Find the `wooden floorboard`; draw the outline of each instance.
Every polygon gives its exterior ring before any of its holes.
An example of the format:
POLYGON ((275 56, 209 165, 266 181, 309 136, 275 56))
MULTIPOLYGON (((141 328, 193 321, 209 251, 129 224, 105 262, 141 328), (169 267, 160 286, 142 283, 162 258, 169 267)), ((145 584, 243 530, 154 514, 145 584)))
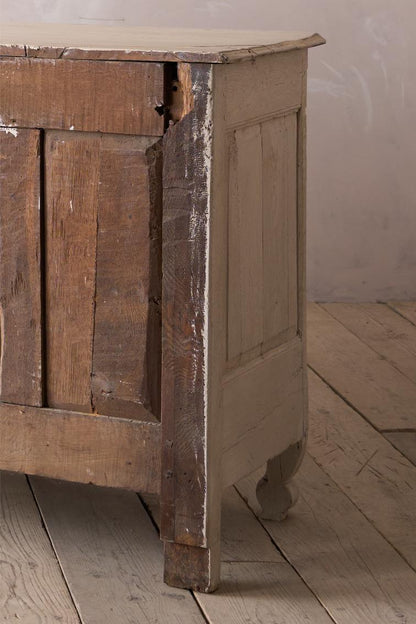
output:
POLYGON ((43 528, 41 518, 25 476, 20 474, 0 472, 0 623, 51 624, 79 624, 79 618, 67 588, 51 545, 43 528))
POLYGON ((325 309, 317 304, 309 304, 308 309, 308 359, 311 366, 331 387, 350 403, 369 421, 380 430, 416 428, 416 385, 407 377, 329 314, 325 309))
POLYGON ((392 432, 386 432, 382 435, 411 462, 416 466, 416 431, 406 431, 402 432, 398 431, 392 432))
POLYGON ((387 303, 392 309, 415 325, 416 325, 416 302, 403 302, 391 301, 387 303))
MULTIPOLYGON (((213 594, 194 594, 196 599, 210 624, 297 624, 329 624, 333 621, 307 586, 279 552, 264 529, 233 487, 224 492, 223 503, 221 557, 221 587, 213 594)), ((145 500, 156 522, 159 518, 157 498, 145 496, 145 500)))
MULTIPOLYGON (((306 456, 297 479, 300 492, 300 499, 284 522, 262 521, 266 529, 292 565, 298 572, 323 604, 337 624, 402 624, 416 621, 416 574, 398 553, 380 534, 349 499, 310 457, 306 456)), ((238 489, 257 512, 258 505, 254 495, 256 482, 262 471, 238 483, 238 489)))
POLYGON ((379 303, 347 304, 341 303, 329 303, 321 306, 351 332, 413 382, 416 383, 416 326, 411 323, 386 305, 379 303))
POLYGON ((169 587, 163 584, 163 567, 162 546, 156 531, 136 494, 122 490, 110 489, 81 484, 66 483, 32 476, 31 483, 56 553, 84 624, 136 624, 140 623, 202 624, 204 619, 190 592, 169 587))
POLYGON ((416 570, 416 467, 410 462, 356 412, 342 401, 319 377, 312 373, 309 377, 309 407, 310 419, 308 449, 314 459, 371 522, 416 570))

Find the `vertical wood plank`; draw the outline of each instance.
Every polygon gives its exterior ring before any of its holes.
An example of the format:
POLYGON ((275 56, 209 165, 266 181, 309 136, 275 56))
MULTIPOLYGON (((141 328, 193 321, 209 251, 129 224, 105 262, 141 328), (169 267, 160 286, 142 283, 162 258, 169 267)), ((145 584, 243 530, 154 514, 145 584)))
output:
POLYGON ((2 401, 37 406, 42 405, 41 303, 41 281, 40 268, 41 264, 40 203, 40 133, 36 130, 0 128, 0 186, 1 200, 0 223, 0 319, 1 345, 0 376, 0 397, 2 401))
POLYGON ((209 514, 207 507, 208 494, 207 473, 207 372, 207 315, 208 263, 212 122, 211 79, 212 70, 210 66, 192 64, 191 69, 192 85, 194 85, 194 108, 182 120, 167 131, 164 138, 164 165, 163 176, 164 198, 163 231, 162 346, 162 456, 161 535, 163 539, 193 546, 206 546, 209 532, 206 519, 209 514))
POLYGON ((160 325, 161 267, 161 146, 152 138, 103 136, 101 142, 98 200, 98 230, 96 272, 96 304, 92 372, 92 400, 94 410, 102 414, 142 418, 143 404, 155 414, 159 415, 161 331, 160 325))
POLYGON ((91 411, 91 389, 90 385, 94 316, 97 212, 100 136, 81 133, 46 132, 45 148, 46 186, 45 190, 46 208, 46 334, 47 356, 47 401, 49 406, 73 409, 79 411, 91 411))
POLYGON ((297 322, 297 160, 297 120, 296 113, 266 121, 261 125, 263 152, 262 159, 263 183, 263 341, 266 347, 268 342, 283 332, 292 329, 292 335, 296 334, 297 322))
POLYGON ((262 147, 260 125, 256 124, 235 130, 231 143, 229 210, 229 314, 228 319, 229 333, 228 358, 232 359, 260 344, 263 338, 263 316, 262 312, 263 280, 262 238, 263 234, 262 221, 262 147))

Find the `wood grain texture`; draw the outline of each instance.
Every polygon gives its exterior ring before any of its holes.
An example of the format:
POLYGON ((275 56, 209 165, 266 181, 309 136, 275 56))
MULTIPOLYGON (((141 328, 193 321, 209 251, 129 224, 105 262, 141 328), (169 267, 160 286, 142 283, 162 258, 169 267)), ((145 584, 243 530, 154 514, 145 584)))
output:
POLYGON ((313 369, 358 410, 376 427, 381 430, 385 429, 416 428, 416 385, 411 381, 330 315, 322 307, 312 303, 308 308, 308 360, 313 369))
POLYGON ((303 94, 307 55, 307 50, 294 50, 289 54, 275 55, 261 57, 249 63, 240 63, 232 64, 226 68, 224 111, 226 127, 229 129, 265 121, 279 114, 294 112, 300 109, 303 103, 303 94))
POLYGON ((261 123, 263 186, 262 193, 263 219, 263 341, 265 345, 280 335, 285 334, 286 338, 296 335, 298 322, 297 313, 298 286, 297 255, 298 248, 297 233, 298 224, 297 211, 298 194, 297 189, 298 182, 297 175, 298 156, 297 151, 297 115, 294 113, 261 123))
POLYGON ((224 417, 223 426, 223 453, 222 468, 224 485, 230 485, 256 469, 272 457, 282 452, 290 446, 302 439, 304 430, 303 413, 304 398, 303 393, 303 344, 296 338, 289 343, 280 348, 270 351, 267 355, 254 360, 245 366, 235 370, 224 379, 223 396, 224 417))
POLYGON ((160 324, 161 248, 161 150, 154 138, 67 132, 47 132, 45 149, 46 169, 46 233, 47 397, 49 406, 140 419, 143 405, 159 415, 161 333, 160 324))
POLYGON ((333 303, 321 305, 325 310, 345 327, 412 381, 416 384, 416 327, 390 308, 384 304, 370 303, 354 304, 333 303))
POLYGON ((21 405, 0 404, 0 470, 8 470, 68 480, 130 489, 139 491, 160 492, 160 426, 144 408, 142 421, 124 419, 51 409, 28 407, 21 405))
POLYGON ((297 211, 297 148, 297 115, 293 113, 258 123, 237 128, 230 136, 229 190, 228 295, 228 358, 233 366, 256 355, 253 349, 261 353, 284 342, 296 335, 298 324, 297 230, 298 226, 297 211))
POLYGON ((154 108, 163 102, 163 65, 156 63, 125 63, 111 62, 107 63, 81 62, 63 60, 24 58, 1 58, 0 63, 0 117, 2 125, 36 127, 55 129, 72 129, 86 131, 161 136, 164 130, 164 120, 154 108))
POLYGON ((302 32, 266 31, 250 31, 217 29, 179 29, 165 28, 89 25, 53 24, 2 24, 0 54, 20 56, 27 54, 31 56, 77 58, 100 60, 117 60, 186 61, 216 63, 224 63, 255 58, 264 55, 323 44, 325 39, 316 34, 302 32))
POLYGON ((64 624, 79 624, 79 619, 55 556, 43 527, 40 516, 25 476, 2 472, 0 476, 0 607, 1 619, 3 623, 20 622, 27 624, 42 622, 49 624, 60 622, 64 624))
POLYGON ((94 325, 97 213, 100 156, 100 135, 77 134, 47 131, 45 139, 45 238, 46 252, 45 299, 47 367, 46 379, 47 389, 47 406, 91 412, 91 365, 94 325))
POLYGON ((416 325, 416 302, 401 302, 391 301, 387 303, 392 309, 412 323, 414 325, 416 325))
POLYGON ((218 623, 225 621, 230 624, 238 624, 243 621, 250 622, 272 622, 278 624, 308 624, 312 622, 318 624, 329 624, 334 622, 322 606, 313 597, 305 584, 297 583, 293 574, 293 569, 285 563, 244 562, 240 563, 229 562, 222 564, 222 585, 216 593, 198 597, 204 612, 209 618, 209 622, 218 623))
POLYGON ((218 542, 212 547, 198 547, 180 543, 164 541, 164 556, 165 560, 164 569, 164 582, 171 586, 204 593, 215 591, 218 585, 219 579, 217 574, 213 575, 213 561, 219 561, 220 557, 220 545, 218 542))
MULTIPOLYGON (((301 498, 284 522, 262 521, 264 527, 288 560, 337 624, 396 624, 413 621, 416 610, 416 573, 387 541, 360 512, 357 508, 307 454, 297 478, 301 498)), ((238 489, 256 511, 255 487, 257 480, 262 473, 258 471, 238 485, 238 489)), ((381 483, 375 491, 379 494, 382 490, 381 483)))
POLYGON ((263 311, 262 307, 263 291, 263 264, 262 189, 262 146, 260 125, 256 124, 235 130, 230 139, 229 219, 228 304, 228 358, 232 360, 263 342, 263 311))
POLYGON ((370 521, 416 570, 416 544, 414 538, 414 531, 416 512, 416 467, 391 446, 387 440, 346 404, 325 384, 315 375, 311 374, 309 379, 310 395, 310 414, 309 451, 315 460, 370 521))
POLYGON ((157 534, 135 493, 76 484, 70 484, 39 478, 31 478, 32 486, 51 540, 71 591, 75 597, 82 620, 86 624, 135 624, 142 622, 185 624, 202 624, 204 620, 190 593, 164 586, 162 578, 162 547, 157 534))
POLYGON ((207 402, 207 307, 208 233, 210 204, 211 130, 211 67, 194 64, 191 71, 194 88, 194 109, 165 134, 163 146, 164 156, 163 185, 164 200, 163 223, 162 349, 162 472, 161 534, 164 539, 192 546, 207 546, 207 461, 211 461, 207 449, 207 402))
POLYGON ((384 432, 383 434, 386 439, 397 449, 411 462, 416 466, 416 431, 412 431, 402 432, 384 432))
POLYGON ((93 410, 101 414, 141 418, 142 405, 160 417, 160 377, 161 331, 160 305, 161 291, 161 257, 162 165, 160 145, 152 138, 104 136, 100 139, 100 156, 97 195, 97 233, 95 303, 95 316, 93 333, 91 398, 93 410))
POLYGON ((41 263, 40 160, 40 131, 23 129, 15 130, 0 127, 0 191, 1 201, 0 224, 0 323, 1 345, 0 376, 0 397, 2 401, 32 405, 43 405, 42 377, 43 373, 41 335, 42 314, 41 309, 41 263))

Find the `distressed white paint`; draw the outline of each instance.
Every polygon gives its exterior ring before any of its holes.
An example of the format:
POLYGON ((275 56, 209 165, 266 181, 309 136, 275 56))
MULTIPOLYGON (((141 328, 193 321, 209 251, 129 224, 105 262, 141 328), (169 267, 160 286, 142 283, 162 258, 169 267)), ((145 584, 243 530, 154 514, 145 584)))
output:
POLYGON ((1 21, 62 21, 70 23, 97 23, 151 26, 297 30, 317 31, 327 38, 327 45, 310 51, 308 130, 308 252, 309 296, 319 300, 370 300, 392 298, 416 298, 416 143, 413 129, 416 116, 416 40, 414 33, 416 6, 414 0, 358 0, 353 3, 349 0, 294 0, 283 2, 236 0, 205 2, 200 0, 156 1, 74 0, 69 3, 59 3, 46 0, 22 0, 17 4, 11 0, 3 0, 0 11, 1 21))
POLYGON ((2 127, 0 127, 0 131, 4 132, 7 134, 11 134, 15 137, 19 136, 18 135, 18 131, 16 128, 4 126, 2 127))

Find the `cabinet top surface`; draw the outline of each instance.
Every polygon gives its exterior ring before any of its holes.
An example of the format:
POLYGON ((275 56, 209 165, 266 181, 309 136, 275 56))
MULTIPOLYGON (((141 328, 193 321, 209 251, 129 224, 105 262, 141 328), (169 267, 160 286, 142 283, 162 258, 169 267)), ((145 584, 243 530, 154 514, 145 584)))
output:
POLYGON ((104 60, 127 60, 226 63, 253 58, 261 55, 320 45, 325 42, 321 35, 295 31, 259 31, 192 29, 179 29, 106 26, 44 23, 40 24, 22 24, 14 23, 0 25, 0 56, 24 56, 44 58, 62 58, 104 60))

